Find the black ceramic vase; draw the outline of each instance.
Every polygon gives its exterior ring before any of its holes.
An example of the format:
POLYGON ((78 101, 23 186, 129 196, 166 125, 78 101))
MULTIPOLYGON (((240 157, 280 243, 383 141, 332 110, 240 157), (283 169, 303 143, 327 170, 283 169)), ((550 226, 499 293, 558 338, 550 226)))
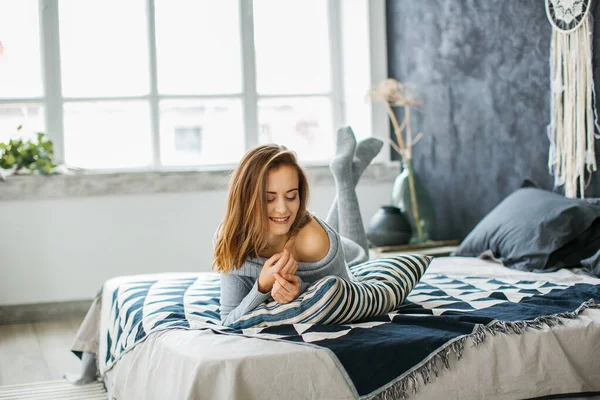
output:
POLYGON ((376 247, 390 246, 406 244, 410 241, 412 231, 408 221, 399 208, 392 206, 382 206, 369 221, 367 232, 367 236, 371 244, 376 247))

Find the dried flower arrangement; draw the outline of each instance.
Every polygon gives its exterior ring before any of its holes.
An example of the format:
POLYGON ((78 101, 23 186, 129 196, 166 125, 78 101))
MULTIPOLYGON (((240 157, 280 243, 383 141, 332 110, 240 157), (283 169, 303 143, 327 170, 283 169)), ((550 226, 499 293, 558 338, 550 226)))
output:
POLYGON ((408 174, 411 199, 411 207, 414 218, 419 239, 423 237, 423 230, 420 219, 414 179, 414 173, 412 167, 412 148, 419 141, 422 136, 420 132, 413 138, 411 126, 411 108, 423 103, 417 95, 416 90, 411 84, 403 83, 391 78, 382 81, 373 87, 369 93, 369 97, 373 100, 382 100, 385 104, 388 115, 392 123, 397 143, 391 140, 390 143, 396 152, 400 155, 404 168, 408 168, 408 174), (404 107, 404 118, 400 126, 392 108, 393 107, 404 107))

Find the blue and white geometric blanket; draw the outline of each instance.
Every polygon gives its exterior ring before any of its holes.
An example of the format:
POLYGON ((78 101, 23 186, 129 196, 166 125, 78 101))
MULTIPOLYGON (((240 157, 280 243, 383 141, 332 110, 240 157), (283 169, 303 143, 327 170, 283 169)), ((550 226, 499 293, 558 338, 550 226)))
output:
POLYGON ((448 367, 448 355, 451 350, 460 358, 466 339, 471 340, 475 345, 498 333, 519 334, 525 330, 560 324, 563 318, 574 318, 587 307, 596 307, 600 302, 600 285, 584 283, 555 283, 543 280, 545 274, 540 274, 540 280, 521 280, 508 277, 454 276, 437 271, 425 274, 400 308, 385 315, 342 325, 322 325, 300 324, 247 329, 233 329, 220 326, 219 315, 219 276, 211 273, 185 274, 160 278, 138 280, 131 278, 118 285, 112 295, 111 320, 101 342, 99 361, 100 373, 105 374, 121 356, 154 332, 166 329, 211 329, 215 332, 320 346, 329 349, 337 358, 361 398, 405 396, 410 389, 416 390, 417 376, 427 382, 439 367, 448 367))

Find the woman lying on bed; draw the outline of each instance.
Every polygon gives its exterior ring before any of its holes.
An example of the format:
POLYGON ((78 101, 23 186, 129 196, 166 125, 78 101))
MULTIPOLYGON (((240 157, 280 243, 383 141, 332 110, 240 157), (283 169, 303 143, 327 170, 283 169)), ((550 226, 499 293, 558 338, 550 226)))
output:
POLYGON ((293 152, 280 145, 262 145, 250 150, 243 158, 233 174, 231 181, 226 215, 217 236, 213 267, 221 273, 221 319, 224 325, 229 325, 271 297, 279 303, 286 304, 294 300, 314 282, 328 275, 336 275, 348 280, 352 279, 347 267, 368 261, 368 247, 355 189, 360 176, 380 150, 383 144, 379 139, 369 138, 357 143, 351 128, 342 128, 337 133, 337 153, 330 166, 335 180, 336 197, 325 221, 309 213, 306 208, 309 194, 307 179, 293 152))

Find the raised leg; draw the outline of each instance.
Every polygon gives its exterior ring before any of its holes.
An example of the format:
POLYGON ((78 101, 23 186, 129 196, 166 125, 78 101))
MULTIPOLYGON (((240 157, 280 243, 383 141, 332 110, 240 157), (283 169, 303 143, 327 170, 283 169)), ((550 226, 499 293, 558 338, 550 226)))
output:
POLYGON ((330 166, 333 174, 336 186, 336 196, 327 217, 328 224, 338 231, 340 235, 349 239, 361 246, 368 255, 368 243, 355 190, 361 175, 383 146, 383 142, 375 138, 368 138, 356 144, 356 140, 351 129, 347 127, 338 130, 337 145, 337 153, 330 166))

